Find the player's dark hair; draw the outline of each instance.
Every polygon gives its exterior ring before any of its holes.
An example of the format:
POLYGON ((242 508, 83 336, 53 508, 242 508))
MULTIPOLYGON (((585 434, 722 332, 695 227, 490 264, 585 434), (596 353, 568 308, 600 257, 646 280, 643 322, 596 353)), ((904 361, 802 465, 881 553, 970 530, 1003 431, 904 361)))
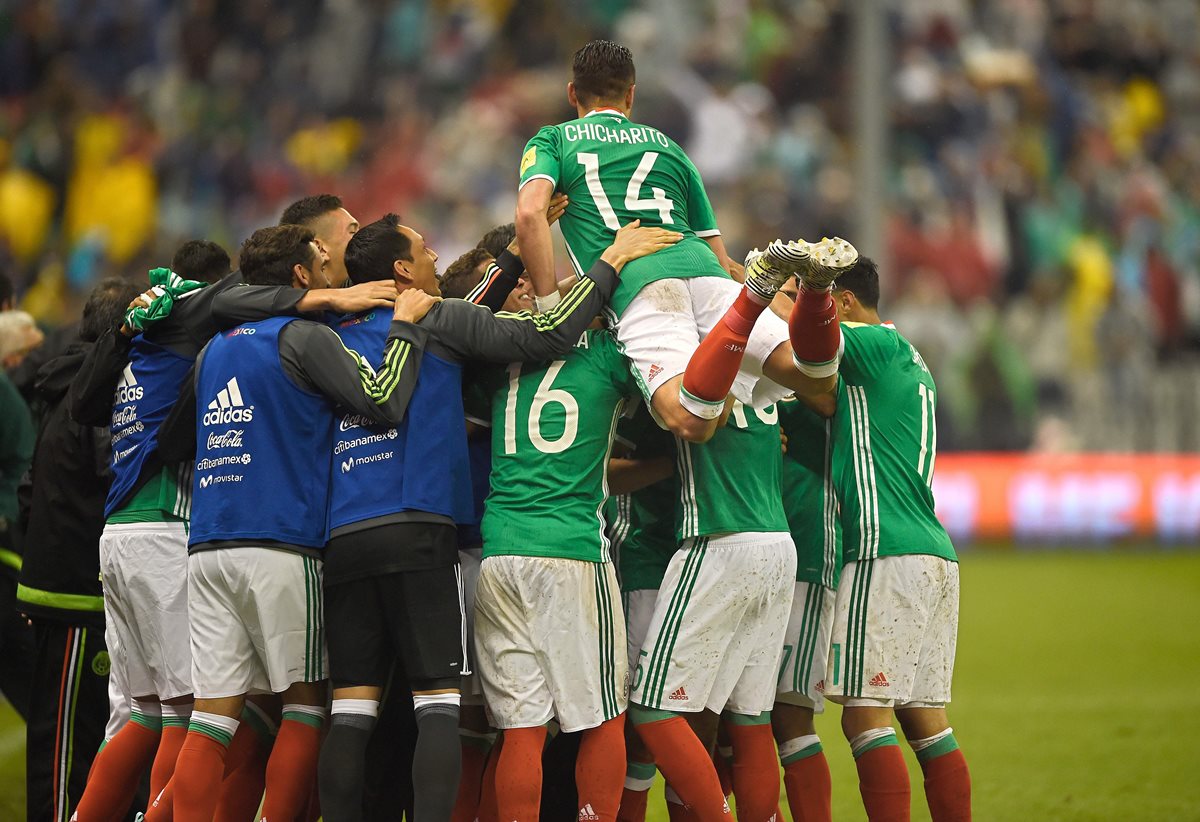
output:
POLYGON ((279 223, 281 225, 289 224, 305 226, 311 228, 314 221, 328 213, 343 207, 343 202, 339 196, 326 193, 305 197, 289 205, 282 214, 279 223))
POLYGON ((478 248, 486 250, 492 257, 498 258, 516 236, 515 223, 510 222, 493 228, 486 233, 477 244, 478 248))
POLYGON ((185 279, 213 284, 231 272, 230 258, 227 252, 216 243, 205 240, 191 240, 183 244, 175 253, 171 268, 174 272, 185 279))
POLYGON ((464 298, 482 280, 482 272, 478 271, 481 264, 495 258, 488 250, 482 247, 477 247, 469 250, 450 264, 440 279, 439 287, 443 297, 450 298, 464 298))
POLYGON ((313 230, 297 225, 282 225, 257 229, 243 244, 239 256, 239 264, 245 283, 253 285, 272 285, 291 286, 293 282, 293 267, 298 264, 311 270, 317 255, 311 244, 315 238, 313 230))
POLYGON ((356 284, 378 280, 391 280, 393 276, 393 265, 396 260, 413 261, 411 239, 397 230, 400 224, 398 214, 388 213, 378 220, 361 227, 348 242, 345 252, 345 265, 351 281, 356 284))
POLYGON ((573 81, 576 94, 585 103, 619 101, 636 81, 635 69, 632 54, 628 48, 608 40, 599 39, 589 42, 576 52, 573 59, 573 81))
POLYGON ((105 331, 117 328, 122 322, 124 313, 129 304, 140 292, 140 287, 131 281, 117 277, 111 277, 101 280, 92 290, 84 307, 79 327, 80 339, 86 342, 96 341, 105 331))
POLYGON ((834 291, 848 291, 852 292, 860 304, 869 309, 878 309, 880 297, 879 275, 876 263, 868 257, 860 256, 855 264, 849 269, 838 277, 834 284, 834 291))

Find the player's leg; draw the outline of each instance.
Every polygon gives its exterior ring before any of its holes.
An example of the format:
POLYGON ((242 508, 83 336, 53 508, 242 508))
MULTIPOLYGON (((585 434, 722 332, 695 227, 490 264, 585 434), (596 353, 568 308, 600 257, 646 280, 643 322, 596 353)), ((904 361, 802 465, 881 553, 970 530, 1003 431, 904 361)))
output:
MULTIPOLYGON (((761 593, 746 587, 756 585, 755 555, 735 537, 716 539, 688 540, 672 559, 662 583, 644 648, 648 654, 641 676, 631 694, 631 718, 669 784, 692 810, 705 819, 723 819, 729 812, 710 753, 715 733, 715 712, 724 708, 751 653, 750 645, 735 640, 744 613, 761 593), (689 723, 702 723, 700 737, 689 723)), ((768 692, 774 694, 774 670, 768 677, 768 692)))
POLYGON ((743 613, 727 656, 745 658, 725 699, 724 725, 732 750, 732 787, 737 800, 739 820, 766 822, 777 814, 780 794, 780 778, 770 717, 775 697, 785 634, 791 613, 796 569, 796 549, 789 534, 740 534, 738 538, 728 537, 729 549, 738 551, 745 576, 755 579, 756 595, 743 613))
MULTIPOLYGON (((176 821, 212 820, 219 797, 229 747, 239 727, 245 693, 253 688, 264 688, 268 684, 247 625, 242 593, 248 585, 242 552, 256 550, 241 548, 200 552, 188 558, 188 602, 193 684, 196 696, 186 736, 177 759, 175 774, 165 790, 174 796, 170 808, 176 821)), ((151 820, 169 818, 162 800, 147 816, 151 820)))
POLYGON ((214 822, 240 822, 253 817, 261 803, 265 788, 266 769, 279 727, 282 705, 278 695, 271 694, 248 696, 241 714, 239 726, 226 755, 226 765, 221 786, 221 794, 215 813, 214 822))
POLYGON ((827 761, 813 721, 815 715, 824 709, 824 683, 832 629, 835 592, 816 583, 796 582, 772 718, 772 725, 784 774, 784 783, 793 818, 801 822, 823 822, 831 818, 831 777, 827 761))
POLYGON ((467 622, 467 650, 473 673, 461 677, 462 699, 460 709, 459 733, 462 765, 458 791, 451 822, 474 822, 477 815, 482 781, 488 754, 496 738, 496 733, 488 723, 479 679, 474 662, 476 655, 474 645, 474 603, 481 559, 481 548, 465 549, 459 548, 460 569, 464 591, 464 610, 467 622))
MULTIPOLYGON (((546 736, 546 724, 553 715, 553 699, 541 667, 528 611, 522 596, 521 573, 513 556, 496 556, 483 559, 476 593, 475 623, 480 681, 495 724, 503 732, 494 770, 495 814, 497 819, 526 821, 539 818, 542 774, 542 751, 546 736)), ((481 820, 492 815, 488 794, 488 777, 485 773, 485 785, 480 808, 481 820)))
POLYGON ((461 749, 458 732, 461 696, 460 687, 462 673, 470 673, 466 653, 466 630, 461 573, 457 560, 454 529, 446 526, 430 526, 432 539, 448 546, 445 555, 452 558, 452 564, 426 570, 404 572, 398 575, 404 595, 386 600, 389 615, 387 621, 394 646, 402 656, 412 692, 417 735, 412 768, 415 814, 417 818, 448 819, 452 814, 457 794, 461 765, 461 749))
MULTIPOLYGON (((689 280, 666 279, 650 283, 640 290, 613 326, 620 346, 638 380, 647 404, 665 427, 680 436, 693 441, 703 441, 711 437, 716 428, 716 422, 690 413, 679 403, 680 389, 687 365, 701 339, 693 306, 692 288, 689 280)), ((736 291, 736 283, 718 276, 699 279, 723 284, 736 291)))
MULTIPOLYGON (((652 755, 638 734, 634 723, 628 721, 625 726, 626 740, 626 775, 618 817, 621 822, 644 822, 649 791, 653 783, 656 770, 652 755)), ((643 665, 649 655, 641 650, 652 618, 658 593, 657 589, 627 591, 623 594, 626 623, 628 657, 632 683, 635 687, 644 674, 643 665)))
POLYGON ((535 563, 545 569, 546 586, 532 574, 526 578, 526 599, 531 604, 534 638, 545 637, 543 665, 562 731, 569 733, 583 731, 574 773, 578 797, 576 812, 577 819, 611 822, 617 818, 625 772, 624 724, 627 699, 624 688, 628 675, 626 634, 617 578, 612 563, 592 563, 560 559, 539 559, 535 563), (551 598, 528 598, 553 585, 551 598), (578 687, 581 679, 599 687, 578 687))
POLYGON ((958 564, 933 557, 919 557, 915 564, 925 565, 925 579, 939 580, 940 584, 931 586, 931 614, 919 660, 916 679, 910 701, 896 707, 896 715, 923 771, 925 793, 933 822, 960 822, 971 818, 971 786, 968 766, 948 721, 944 704, 950 700, 950 686, 956 647, 959 592, 958 564))
POLYGON ((252 582, 241 589, 243 618, 255 643, 256 655, 266 680, 264 689, 282 695, 281 721, 267 765, 262 815, 269 819, 293 819, 306 808, 312 783, 316 780, 322 730, 326 721, 328 696, 321 561, 309 556, 262 548, 233 548, 242 565, 242 579, 252 582))
POLYGON ((137 603, 139 566, 155 546, 146 536, 146 525, 108 525, 100 539, 100 563, 105 582, 106 630, 121 648, 124 671, 132 697, 130 718, 99 752, 93 764, 86 788, 77 808, 79 822, 106 820, 129 807, 143 772, 153 760, 160 741, 162 724, 161 709, 156 690, 154 672, 148 662, 152 650, 143 642, 142 619, 146 609, 137 603))
POLYGON ((380 702, 393 653, 387 631, 383 594, 396 588, 398 575, 390 574, 383 577, 343 581, 325 585, 325 616, 333 697, 330 728, 321 749, 319 764, 319 782, 323 813, 329 822, 359 819, 362 813, 368 745, 378 719, 380 702))

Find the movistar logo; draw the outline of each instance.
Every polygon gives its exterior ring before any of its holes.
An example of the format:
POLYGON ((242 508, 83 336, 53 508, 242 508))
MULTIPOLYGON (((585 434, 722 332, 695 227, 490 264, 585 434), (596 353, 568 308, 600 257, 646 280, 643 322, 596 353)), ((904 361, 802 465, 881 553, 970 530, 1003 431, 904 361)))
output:
POLYGON ((204 416, 202 421, 204 425, 215 425, 233 423, 247 423, 252 421, 254 406, 245 404, 236 377, 229 380, 225 388, 219 391, 215 399, 207 406, 209 410, 204 416))
POLYGON ((133 373, 131 364, 126 364, 121 378, 117 386, 114 398, 114 405, 124 404, 142 399, 145 390, 138 383, 133 373))

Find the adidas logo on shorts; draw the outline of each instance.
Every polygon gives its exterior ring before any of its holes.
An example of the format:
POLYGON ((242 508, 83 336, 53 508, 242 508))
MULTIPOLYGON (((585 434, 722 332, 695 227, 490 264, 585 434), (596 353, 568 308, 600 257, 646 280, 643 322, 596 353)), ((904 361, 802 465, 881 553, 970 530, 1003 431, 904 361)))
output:
POLYGON ((889 687, 890 684, 883 672, 879 672, 870 680, 869 684, 873 687, 889 687))
POLYGON ((234 422, 252 422, 254 406, 245 404, 236 377, 229 380, 225 388, 219 391, 216 398, 207 405, 209 411, 204 416, 202 421, 204 425, 216 425, 234 422))
POLYGON ((681 686, 673 692, 669 697, 670 700, 684 701, 688 699, 688 696, 683 686, 681 686))

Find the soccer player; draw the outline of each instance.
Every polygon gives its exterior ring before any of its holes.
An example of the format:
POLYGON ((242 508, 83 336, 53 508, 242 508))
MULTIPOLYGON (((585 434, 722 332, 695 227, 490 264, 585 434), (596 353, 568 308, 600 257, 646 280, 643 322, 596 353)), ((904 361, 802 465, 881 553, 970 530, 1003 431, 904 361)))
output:
POLYGON ((841 528, 831 474, 829 422, 796 400, 779 403, 780 426, 786 437, 786 448, 782 458, 782 490, 784 506, 797 555, 796 584, 786 633, 771 724, 777 741, 788 801, 795 822, 827 822, 831 817, 831 783, 829 767, 814 725, 814 714, 824 712, 824 682, 830 643, 836 586, 841 563, 841 528))
MULTIPOLYGON (((223 293, 242 282, 241 273, 229 273, 229 256, 217 245, 207 241, 190 241, 179 248, 171 265, 190 286, 180 294, 159 286, 134 301, 145 312, 158 305, 158 320, 141 332, 127 324, 104 333, 90 350, 67 396, 72 418, 81 424, 111 427, 113 479, 105 506, 106 528, 100 544, 109 645, 120 649, 113 662, 121 666, 133 699, 131 718, 98 754, 78 810, 79 820, 103 819, 129 806, 144 768, 153 760, 152 795, 157 795, 169 779, 186 732, 192 689, 187 613, 187 530, 191 493, 191 467, 186 463, 163 459, 160 429, 182 392, 190 397, 188 375, 200 350, 224 323, 237 324, 236 316, 224 316, 213 307, 223 293)), ((388 294, 369 289, 324 289, 283 295, 269 306, 276 313, 344 311, 391 303, 388 294)))
MULTIPOLYGON (((361 799, 362 754, 370 735, 389 659, 400 653, 412 688, 419 733, 413 769, 417 818, 448 819, 454 804, 460 761, 458 737, 459 678, 465 671, 465 629, 455 522, 469 519, 472 505, 461 377, 464 362, 541 361, 565 353, 603 306, 624 263, 677 241, 674 232, 630 226, 624 231, 556 310, 544 316, 498 314, 463 300, 441 301, 417 327, 429 337, 425 357, 407 418, 396 430, 372 427, 351 413, 340 420, 334 452, 335 466, 330 518, 332 533, 325 566, 326 610, 334 694, 332 727, 322 753, 321 788, 324 814, 331 821, 355 817, 361 799)), ((346 247, 347 268, 355 282, 394 277, 400 290, 439 294, 434 252, 419 234, 391 214, 362 228, 346 247)), ((337 331, 348 344, 379 339, 379 322, 365 314, 339 321, 337 331)), ((515 255, 501 254, 500 265, 517 262, 515 255)))
MULTIPOLYGON (((188 608, 196 702, 174 781, 174 818, 180 822, 212 819, 228 746, 237 729, 246 694, 252 691, 282 694, 282 720, 267 768, 263 815, 270 819, 292 819, 305 807, 314 777, 325 702, 320 553, 328 541, 330 454, 338 405, 366 418, 395 423, 402 419, 416 382, 424 336, 414 325, 434 302, 424 294, 410 294, 397 299, 379 370, 374 372, 325 325, 284 316, 242 325, 214 337, 197 361, 197 449, 188 563, 188 608)), ((286 225, 257 230, 242 247, 239 259, 248 284, 308 288, 328 288, 328 257, 307 228, 286 225)))
POLYGON ((936 386, 919 352, 893 328, 879 322, 879 276, 873 261, 864 258, 837 279, 833 293, 846 342, 837 391, 823 398, 837 402, 832 421, 832 474, 841 509, 845 559, 836 599, 831 652, 825 677, 825 696, 843 705, 842 726, 855 757, 864 805, 871 820, 908 820, 910 803, 909 776, 892 727, 893 713, 921 764, 931 816, 936 822, 970 819, 970 782, 968 768, 947 719, 956 642, 959 599, 959 572, 955 550, 935 514, 931 488, 936 452, 936 386))
POLYGON ((491 377, 493 474, 483 522, 484 554, 476 596, 476 636, 481 680, 494 723, 505 735, 495 775, 499 818, 529 822, 539 818, 546 723, 556 717, 563 732, 583 732, 575 771, 579 820, 616 820, 624 771, 624 716, 628 667, 618 586, 600 511, 607 493, 606 472, 613 432, 625 399, 636 395, 638 387, 612 336, 605 330, 588 330, 562 358, 535 364, 514 363, 491 377))
POLYGON ((281 215, 279 225, 289 224, 300 225, 313 231, 317 241, 329 255, 329 280, 332 287, 341 287, 347 284, 348 276, 344 261, 345 247, 359 227, 359 223, 343 206, 341 198, 336 195, 326 193, 305 197, 289 205, 281 215))
POLYGON ((780 495, 780 432, 775 405, 753 410, 735 401, 727 424, 704 445, 677 438, 677 467, 681 488, 676 518, 678 546, 662 582, 632 684, 630 717, 671 787, 701 820, 721 820, 730 813, 709 752, 716 736, 717 715, 725 712, 734 754, 733 781, 741 819, 767 822, 776 811, 780 789, 770 718, 795 579, 796 557, 780 495))
POLYGON ((699 173, 680 147, 657 129, 630 121, 635 91, 635 71, 630 50, 609 41, 597 40, 584 45, 575 55, 567 96, 579 118, 541 129, 529 142, 521 159, 516 228, 540 310, 556 302, 551 236, 543 216, 556 188, 571 199, 560 223, 573 267, 580 272, 592 263, 618 227, 634 219, 682 232, 686 238, 667 252, 629 266, 612 301, 610 322, 627 357, 631 358, 645 397, 665 427, 687 440, 703 441, 712 435, 729 393, 747 405, 761 408, 793 392, 820 393, 833 384, 841 338, 827 288, 805 289, 788 322, 764 310, 787 275, 813 267, 841 269, 851 262, 856 253, 843 240, 827 241, 819 245, 774 243, 752 262, 744 288, 729 278, 732 267, 699 173), (804 332, 789 346, 789 324, 804 332))

